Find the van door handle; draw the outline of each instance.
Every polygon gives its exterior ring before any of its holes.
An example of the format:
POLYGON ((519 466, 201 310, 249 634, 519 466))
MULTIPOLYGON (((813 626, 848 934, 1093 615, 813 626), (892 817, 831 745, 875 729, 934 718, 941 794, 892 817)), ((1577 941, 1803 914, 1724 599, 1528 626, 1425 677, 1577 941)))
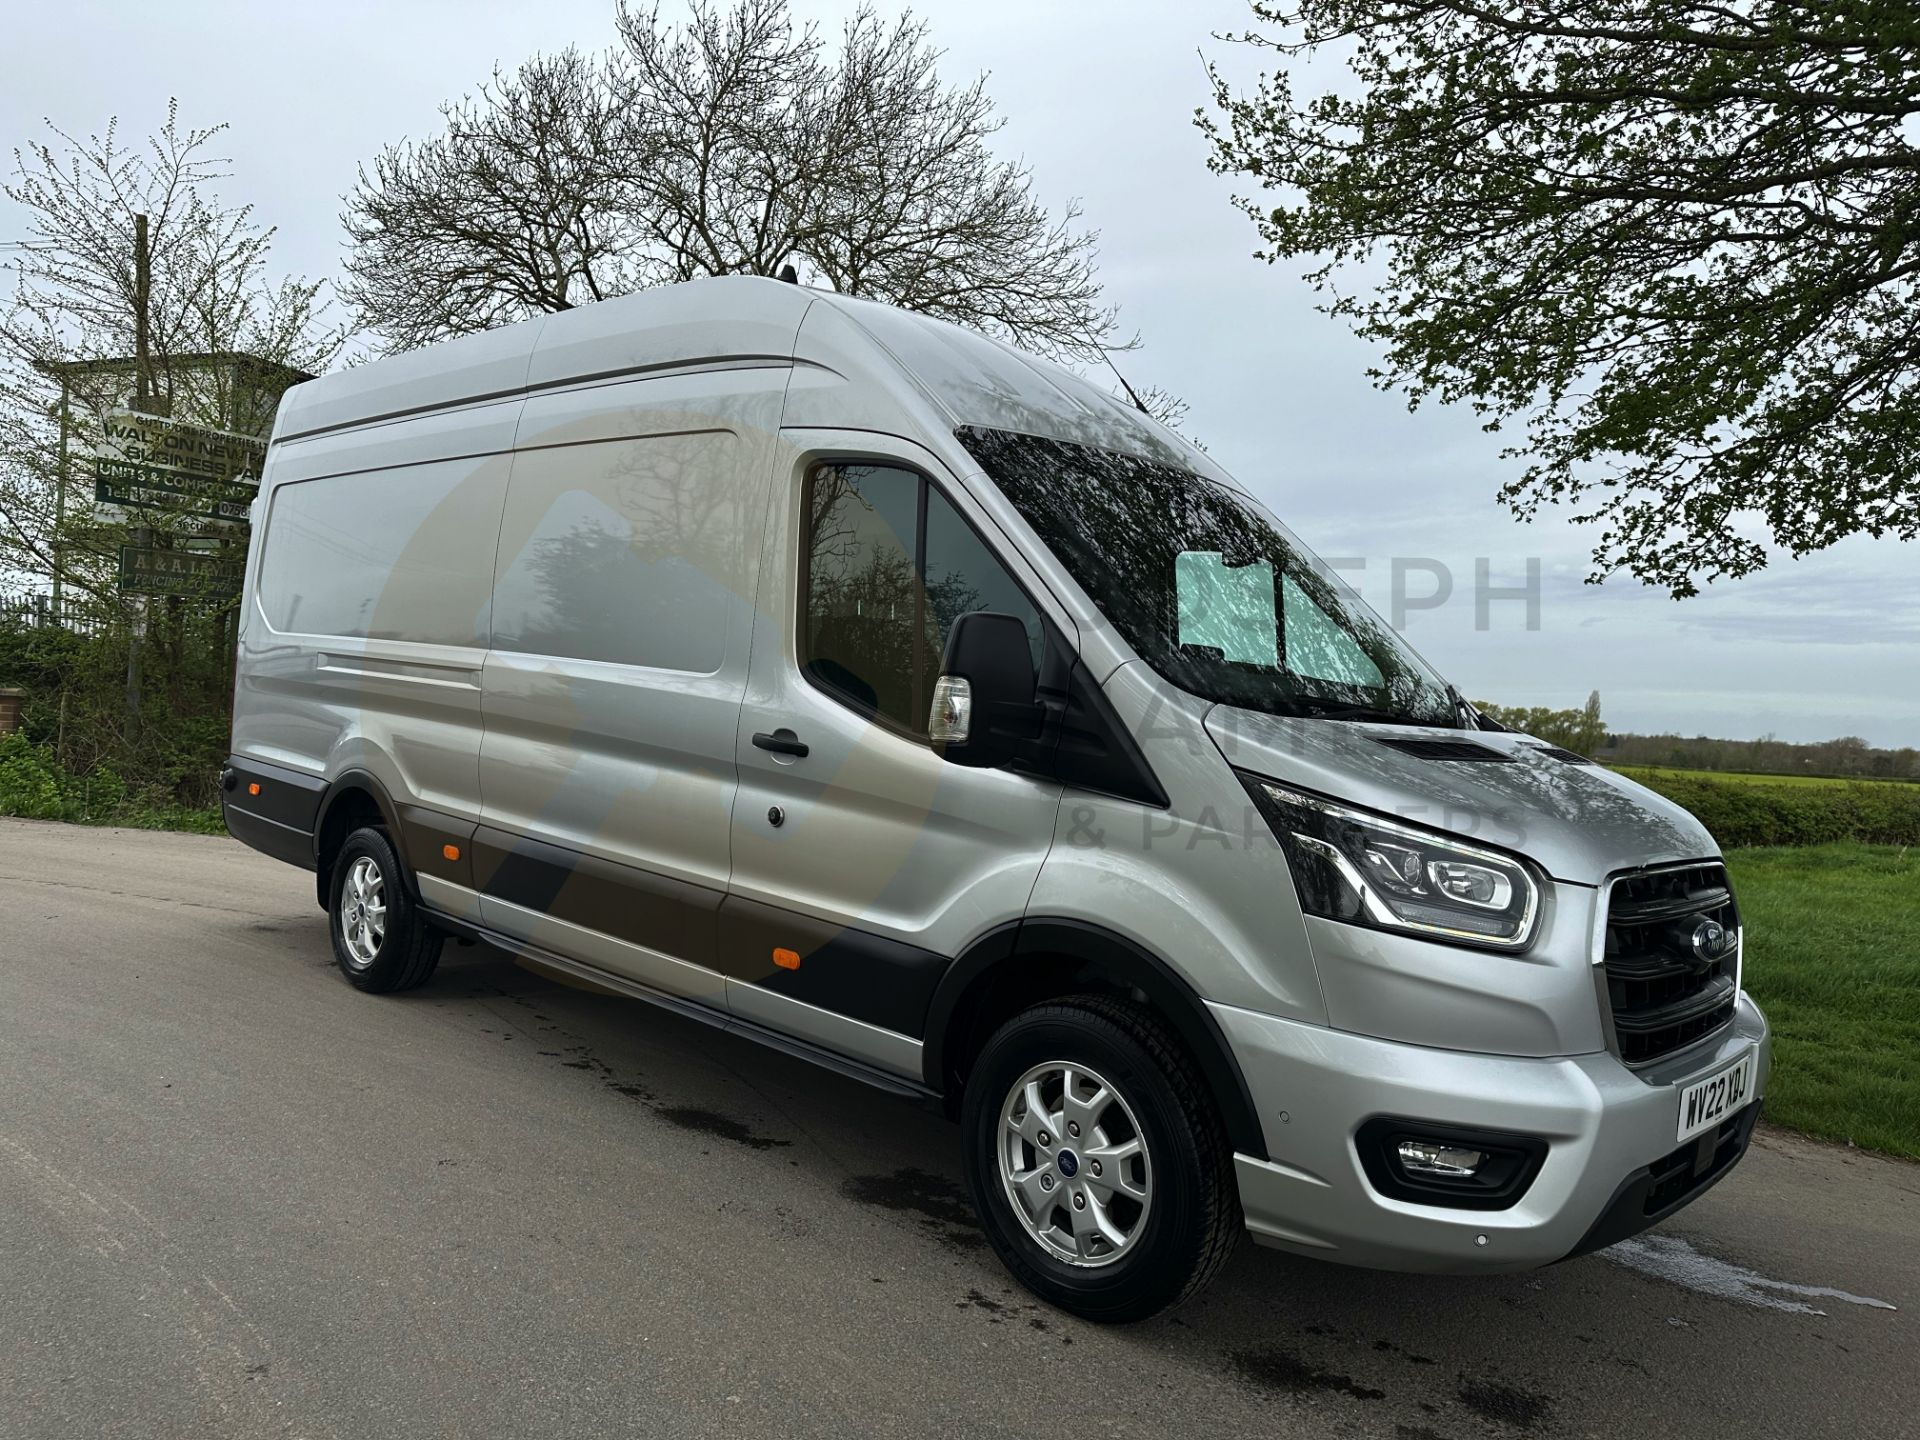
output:
POLYGON ((781 728, 771 733, 759 732, 752 735, 752 743, 757 747, 770 752, 804 758, 809 752, 808 745, 799 740, 791 729, 781 728))

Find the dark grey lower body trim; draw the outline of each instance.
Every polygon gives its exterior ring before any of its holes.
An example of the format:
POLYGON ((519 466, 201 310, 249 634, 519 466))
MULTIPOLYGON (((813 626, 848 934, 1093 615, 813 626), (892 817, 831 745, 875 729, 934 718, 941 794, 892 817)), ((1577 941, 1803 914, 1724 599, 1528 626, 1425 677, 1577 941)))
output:
POLYGON ((923 1037, 929 1005, 951 959, 909 944, 522 836, 483 824, 471 835, 471 877, 449 869, 438 877, 477 889, 482 895, 701 967, 802 1004, 917 1040, 923 1037), (799 958, 798 968, 783 968, 773 959, 775 949, 792 950, 799 958))
POLYGON ((481 894, 698 965, 713 968, 716 948, 716 915, 723 897, 721 892, 481 824, 472 836, 472 884, 481 894))
POLYGON ((396 807, 401 855, 418 879, 435 879, 470 890, 474 888, 473 874, 475 822, 456 818, 423 806, 404 804, 396 807))
POLYGON ((718 968, 729 978, 817 1008, 917 1039, 924 1037, 930 1001, 952 962, 951 958, 903 942, 736 896, 727 896, 719 910, 718 968), (797 968, 782 968, 773 959, 775 948, 793 951, 798 957, 797 968))
POLYGON ((230 754, 222 776, 222 810, 227 829, 234 838, 274 858, 311 870, 317 868, 314 839, 318 814, 328 783, 322 778, 266 762, 230 754))
POLYGON ((310 871, 316 869, 314 833, 229 805, 224 806, 226 827, 231 836, 259 852, 310 871))

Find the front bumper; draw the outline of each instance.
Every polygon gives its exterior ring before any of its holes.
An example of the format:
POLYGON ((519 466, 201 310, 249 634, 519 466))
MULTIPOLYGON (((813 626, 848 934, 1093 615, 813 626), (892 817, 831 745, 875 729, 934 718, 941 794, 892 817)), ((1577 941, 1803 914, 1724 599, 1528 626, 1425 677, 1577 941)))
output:
POLYGON ((1209 1005, 1241 1064, 1267 1140, 1268 1160, 1236 1155, 1237 1181, 1248 1228, 1258 1242, 1338 1262, 1394 1270, 1440 1272, 1517 1270, 1541 1266, 1618 1239, 1679 1209, 1728 1172, 1742 1152, 1767 1084, 1771 1051, 1766 1021, 1752 1001, 1742 995, 1732 1025, 1716 1040, 1637 1075, 1608 1052, 1552 1059, 1489 1056, 1406 1045, 1311 1026, 1229 1006, 1209 1005), (1377 1115, 1534 1136, 1548 1142, 1547 1155, 1529 1189, 1507 1210, 1465 1210, 1389 1198, 1372 1187, 1353 1139, 1360 1124, 1377 1115), (1701 1166, 1675 1167, 1679 1093, 1683 1083, 1709 1074, 1749 1049, 1758 1051, 1752 1099, 1701 1166))

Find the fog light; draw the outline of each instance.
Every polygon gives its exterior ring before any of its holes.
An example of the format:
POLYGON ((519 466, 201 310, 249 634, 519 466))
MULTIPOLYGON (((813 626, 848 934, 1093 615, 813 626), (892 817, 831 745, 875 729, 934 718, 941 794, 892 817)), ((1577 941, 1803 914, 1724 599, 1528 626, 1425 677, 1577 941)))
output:
POLYGON ((1486 1158, 1482 1151, 1438 1143, 1404 1138, 1398 1143, 1397 1153, 1401 1166, 1409 1173, 1458 1178, 1467 1178, 1475 1175, 1486 1158))
POLYGON ((1511 1207, 1527 1191, 1547 1158, 1548 1143, 1538 1137, 1506 1131, 1471 1129, 1415 1118, 1374 1117, 1361 1124, 1354 1134, 1357 1156, 1375 1192, 1392 1199, 1459 1209, 1500 1210, 1511 1207))

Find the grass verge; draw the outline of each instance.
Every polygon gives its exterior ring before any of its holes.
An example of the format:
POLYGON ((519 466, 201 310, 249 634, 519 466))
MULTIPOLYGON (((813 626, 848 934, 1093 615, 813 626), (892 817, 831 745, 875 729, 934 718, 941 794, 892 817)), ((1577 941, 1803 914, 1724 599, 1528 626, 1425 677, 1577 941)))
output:
POLYGON ((1920 1158, 1920 849, 1841 843, 1797 848, 1735 850, 1727 854, 1746 933, 1744 983, 1767 1015, 1774 1032, 1774 1064, 1765 1113, 1771 1121, 1814 1135, 1909 1158, 1920 1158))

